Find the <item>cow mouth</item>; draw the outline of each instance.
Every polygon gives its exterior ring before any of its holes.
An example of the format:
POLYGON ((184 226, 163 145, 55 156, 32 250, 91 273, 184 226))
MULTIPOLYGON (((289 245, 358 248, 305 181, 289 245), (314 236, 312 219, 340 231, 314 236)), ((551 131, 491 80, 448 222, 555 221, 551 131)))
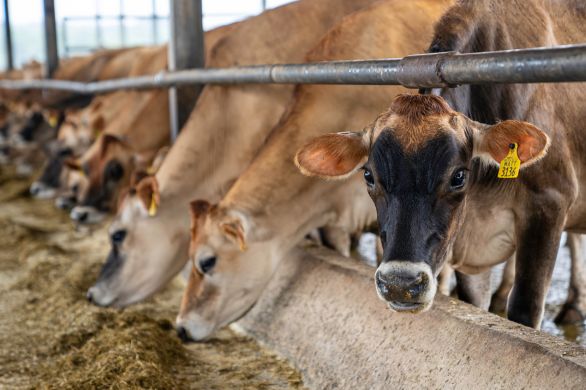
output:
POLYGON ((391 301, 387 301, 388 306, 394 311, 399 312, 406 312, 417 313, 425 310, 428 305, 424 303, 414 302, 405 302, 391 301))

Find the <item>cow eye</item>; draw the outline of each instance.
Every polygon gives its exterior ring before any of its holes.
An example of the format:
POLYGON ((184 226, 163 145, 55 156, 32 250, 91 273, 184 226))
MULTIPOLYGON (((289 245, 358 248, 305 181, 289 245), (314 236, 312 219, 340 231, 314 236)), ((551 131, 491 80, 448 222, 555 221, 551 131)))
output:
POLYGON ((364 168, 364 178, 366 182, 368 187, 374 187, 375 184, 374 179, 374 178, 371 171, 366 168, 364 168))
POLYGON ((64 158, 67 157, 72 156, 73 154, 72 150, 69 148, 63 148, 58 151, 58 157, 64 158))
POLYGON ((112 180, 114 181, 118 181, 119 180, 123 177, 124 173, 124 169, 120 163, 116 161, 113 161, 108 164, 107 169, 107 177, 112 180))
POLYGON ((208 257, 201 260, 200 259, 199 266, 201 272, 205 274, 212 270, 215 265, 217 260, 215 256, 211 256, 213 257, 208 257))
POLYGON ((458 190, 464 187, 466 180, 466 170, 464 169, 458 169, 452 176, 450 183, 450 188, 453 190, 458 190))
POLYGON ((116 230, 111 236, 111 240, 113 244, 117 245, 121 244, 124 240, 126 236, 127 233, 126 230, 120 229, 121 230, 116 230))

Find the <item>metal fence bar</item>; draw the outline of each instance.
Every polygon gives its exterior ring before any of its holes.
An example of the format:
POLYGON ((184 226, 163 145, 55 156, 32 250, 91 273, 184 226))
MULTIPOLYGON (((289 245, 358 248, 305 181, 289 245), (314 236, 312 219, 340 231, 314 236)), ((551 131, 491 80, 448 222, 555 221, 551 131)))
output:
POLYGON ((14 66, 13 55, 12 41, 11 34, 11 30, 10 17, 8 0, 3 1, 4 16, 5 48, 6 52, 7 64, 7 69, 12 70, 14 66))
POLYGON ((145 89, 170 87, 189 84, 241 84, 245 83, 266 84, 308 84, 391 85, 401 85, 411 88, 433 88, 454 86, 462 84, 516 83, 567 82, 586 81, 586 44, 562 46, 550 48, 535 48, 504 51, 462 54, 451 52, 415 55, 399 59, 345 61, 303 64, 264 65, 223 68, 196 69, 173 72, 162 72, 156 75, 88 83, 54 80, 0 80, 0 89, 54 89, 70 91, 82 94, 93 94, 111 92, 122 89, 145 89))
POLYGON ((45 76, 50 78, 58 67, 59 59, 57 41, 57 34, 55 14, 54 0, 44 0, 44 16, 45 38, 46 59, 45 76))

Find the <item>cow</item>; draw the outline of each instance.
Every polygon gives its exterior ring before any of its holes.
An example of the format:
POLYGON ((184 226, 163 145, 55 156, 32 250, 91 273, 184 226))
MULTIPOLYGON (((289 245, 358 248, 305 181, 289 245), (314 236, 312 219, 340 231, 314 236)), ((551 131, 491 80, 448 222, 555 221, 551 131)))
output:
MULTIPOLYGON (((435 278, 447 260, 457 269, 466 274, 490 275, 490 267, 507 259, 516 251, 516 275, 507 310, 508 318, 525 325, 539 328, 543 312, 544 301, 563 229, 582 229, 580 210, 582 201, 579 196, 580 180, 575 173, 584 162, 578 157, 579 142, 570 143, 564 133, 554 130, 543 130, 527 122, 508 120, 491 125, 476 122, 452 109, 443 98, 432 95, 402 95, 363 132, 326 135, 305 146, 297 155, 300 165, 306 173, 331 178, 344 177, 362 168, 368 190, 376 206, 384 249, 383 261, 374 275, 377 293, 393 311, 420 312, 431 308, 436 289, 435 278), (521 166, 509 176, 521 175, 518 179, 498 179, 499 165, 509 155, 521 166)), ((571 134, 572 128, 558 122, 571 134)))
MULTIPOLYGON (((204 200, 196 200, 191 203, 192 216, 190 258, 194 263, 176 322, 178 334, 184 340, 202 340, 210 336, 216 329, 240 318, 255 303, 280 263, 305 236, 314 229, 324 226, 347 234, 368 226, 375 221, 375 210, 359 177, 355 177, 347 183, 321 181, 303 176, 298 172, 293 160, 296 150, 313 137, 336 129, 355 128, 373 116, 404 88, 396 86, 338 86, 304 85, 298 87, 287 111, 255 159, 217 205, 204 200)), ((308 55, 309 62, 359 58, 382 58, 408 55, 423 51, 431 37, 433 25, 451 2, 423 0, 413 1, 392 0, 377 3, 346 18, 326 35, 308 55)))
MULTIPOLYGON (((188 204, 195 197, 218 201, 245 168, 263 144, 268 133, 278 122, 293 92, 293 86, 287 85, 261 86, 257 85, 217 86, 204 86, 194 110, 157 174, 142 181, 125 198, 109 230, 112 244, 112 248, 95 285, 88 290, 88 299, 97 305, 122 307, 144 299, 159 290, 184 267, 187 261, 190 236, 188 204)), ((307 51, 334 25, 345 15, 371 2, 343 0, 307 1, 303 0, 274 9, 233 25, 230 31, 225 32, 214 46, 208 45, 206 65, 212 67, 224 67, 264 63, 302 62, 307 51)))
MULTIPOLYGON (((563 229, 580 232, 583 228, 584 201, 580 188, 584 181, 581 133, 586 114, 578 102, 584 99, 585 91, 577 84, 491 85, 465 86, 437 91, 444 98, 433 96, 402 96, 364 132, 330 135, 314 141, 298 152, 306 157, 306 172, 330 178, 343 177, 363 167, 368 188, 376 205, 385 244, 383 262, 375 275, 377 291, 393 310, 417 312, 430 308, 435 294, 434 276, 448 259, 455 268, 481 282, 488 278, 490 266, 504 261, 515 252, 516 272, 514 285, 508 299, 507 316, 513 321, 536 328, 540 327, 546 294, 563 229), (519 179, 498 179, 499 164, 508 153, 520 160, 519 179), (310 157, 324 156, 322 163, 310 157), (334 163, 329 172, 321 170, 334 163)), ((473 52, 575 43, 584 41, 586 27, 583 22, 586 11, 582 3, 575 1, 555 2, 532 0, 519 4, 501 0, 461 1, 447 12, 438 23, 429 52, 451 51, 473 52)), ((486 292, 477 292, 468 299, 479 302, 486 302, 486 292)))
MULTIPOLYGON (((64 158, 78 157, 87 150, 98 134, 104 131, 107 124, 111 123, 117 115, 122 113, 124 108, 128 107, 128 103, 132 96, 124 92, 117 92, 111 94, 94 98, 87 108, 67 113, 63 128, 60 128, 57 143, 50 154, 44 169, 39 179, 32 184, 30 191, 33 196, 40 198, 50 198, 55 196, 61 186, 61 178, 68 177, 68 173, 62 173, 64 158)), ((166 67, 166 46, 156 46, 154 47, 142 47, 117 51, 105 61, 99 61, 92 71, 86 70, 86 74, 77 76, 77 78, 104 80, 129 76, 138 76, 155 73, 166 67)), ((71 188, 66 188, 65 192, 71 192, 71 188)), ((69 204, 59 200, 58 204, 69 204)), ((70 199, 69 195, 65 196, 70 199)))

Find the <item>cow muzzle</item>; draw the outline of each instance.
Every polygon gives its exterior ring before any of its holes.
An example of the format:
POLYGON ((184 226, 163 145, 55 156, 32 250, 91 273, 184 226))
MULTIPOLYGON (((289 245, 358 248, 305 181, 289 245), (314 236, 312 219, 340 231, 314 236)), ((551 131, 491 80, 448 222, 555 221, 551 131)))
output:
POLYGON ((196 313, 191 312, 184 315, 179 315, 176 320, 176 328, 178 337, 184 342, 199 341, 203 341, 210 337, 216 328, 214 324, 206 320, 196 313))
POLYGON ((34 197, 38 199, 50 199, 56 196, 56 189, 51 187, 40 181, 36 181, 31 184, 30 190, 30 194, 34 197))
POLYGON ((380 299, 386 302, 392 311, 403 312, 410 312, 415 313, 427 310, 431 307, 437 288, 437 283, 430 266, 422 262, 417 263, 405 261, 391 261, 380 264, 375 274, 375 282, 377 293, 380 299))
POLYGON ((90 206, 75 206, 70 213, 70 218, 75 222, 81 224, 95 224, 101 222, 104 218, 106 216, 95 208, 90 206))

